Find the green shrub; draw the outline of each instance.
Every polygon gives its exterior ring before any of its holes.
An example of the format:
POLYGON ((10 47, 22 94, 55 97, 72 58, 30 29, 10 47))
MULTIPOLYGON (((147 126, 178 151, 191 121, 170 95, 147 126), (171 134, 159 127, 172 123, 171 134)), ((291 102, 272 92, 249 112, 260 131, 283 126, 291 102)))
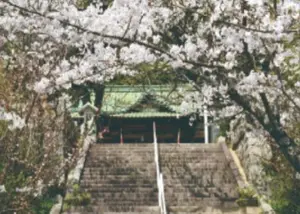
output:
POLYGON ((64 208, 62 209, 66 210, 70 209, 73 206, 86 206, 90 203, 91 199, 91 195, 89 193, 81 191, 79 186, 78 184, 74 184, 72 190, 74 191, 66 194, 64 201, 64 208))
POLYGON ((269 187, 271 192, 271 196, 269 202, 272 207, 277 214, 300 214, 300 180, 295 178, 295 171, 283 156, 280 152, 274 149, 273 159, 269 162, 264 164, 264 168, 267 175, 267 179, 269 180, 269 187))
POLYGON ((36 198, 34 201, 34 203, 31 208, 32 213, 37 214, 48 214, 56 202, 55 198, 52 198, 42 197, 40 198, 36 198))
POLYGON ((64 194, 64 190, 63 188, 56 185, 55 185, 47 188, 47 191, 41 196, 38 197, 33 199, 31 203, 31 212, 35 214, 48 214, 53 206, 57 203, 56 197, 58 196, 56 195, 62 195, 64 194))
POLYGON ((251 187, 247 187, 243 188, 239 188, 238 190, 240 198, 236 201, 239 206, 258 206, 258 197, 255 190, 251 187))
POLYGON ((219 125, 219 136, 221 136, 226 137, 227 135, 227 133, 230 129, 230 120, 224 120, 220 122, 219 125))

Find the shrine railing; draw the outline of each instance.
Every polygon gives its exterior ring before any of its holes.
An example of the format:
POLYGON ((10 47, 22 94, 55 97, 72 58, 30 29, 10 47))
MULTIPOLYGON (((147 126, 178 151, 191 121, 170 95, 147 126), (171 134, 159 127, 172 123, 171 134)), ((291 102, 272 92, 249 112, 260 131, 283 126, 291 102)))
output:
POLYGON ((154 150, 156 169, 157 180, 158 192, 158 201, 160 209, 162 214, 167 214, 166 207, 165 197, 164 192, 164 186, 163 175, 160 171, 159 163, 158 150, 157 138, 156 131, 156 126, 154 121, 153 124, 153 132, 154 146, 154 150))

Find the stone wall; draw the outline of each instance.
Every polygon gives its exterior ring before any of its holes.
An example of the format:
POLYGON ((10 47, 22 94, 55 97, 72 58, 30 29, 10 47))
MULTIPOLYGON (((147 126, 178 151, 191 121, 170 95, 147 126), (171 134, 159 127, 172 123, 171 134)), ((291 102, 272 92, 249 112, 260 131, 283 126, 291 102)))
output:
POLYGON ((230 131, 228 135, 230 141, 233 149, 237 155, 245 172, 248 183, 255 188, 259 195, 262 195, 261 202, 260 200, 261 206, 266 213, 275 213, 272 209, 264 200, 270 196, 270 191, 268 187, 268 180, 265 176, 264 169, 262 163, 265 160, 270 160, 272 157, 272 151, 268 141, 261 130, 257 129, 250 125, 246 122, 245 118, 241 117, 230 122, 230 131))
POLYGON ((256 130, 248 124, 247 124, 243 118, 239 118, 239 119, 232 121, 230 125, 231 130, 229 136, 232 147, 238 156, 246 174, 248 182, 254 185, 257 190, 260 194, 268 195, 269 193, 267 186, 267 180, 266 180, 262 164, 262 160, 270 160, 272 156, 271 149, 266 139, 263 135, 263 133, 256 130))
MULTIPOLYGON (((73 170, 72 169, 68 176, 67 187, 67 192, 71 190, 73 184, 78 183, 79 183, 80 177, 83 169, 87 154, 89 148, 91 144, 95 142, 95 136, 86 136, 84 140, 83 145, 79 152, 79 158, 73 170)), ((50 212, 50 214, 57 214, 61 213, 62 208, 63 204, 63 199, 61 195, 57 195, 57 202, 52 208, 50 212)))

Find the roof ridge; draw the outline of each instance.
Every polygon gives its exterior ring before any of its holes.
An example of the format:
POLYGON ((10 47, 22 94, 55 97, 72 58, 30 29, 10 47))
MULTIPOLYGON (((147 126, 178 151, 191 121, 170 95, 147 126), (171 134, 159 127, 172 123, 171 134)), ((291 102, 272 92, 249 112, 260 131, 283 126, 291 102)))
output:
MULTIPOLYGON (((149 85, 117 85, 111 84, 113 85, 106 85, 105 87, 105 91, 108 92, 122 92, 126 91, 133 92, 141 92, 141 90, 145 90, 146 91, 150 89, 151 91, 151 89, 159 91, 169 91, 174 88, 174 85, 170 84, 149 85)), ((191 86, 188 84, 180 84, 176 86, 179 87, 183 87, 187 88, 191 86)))

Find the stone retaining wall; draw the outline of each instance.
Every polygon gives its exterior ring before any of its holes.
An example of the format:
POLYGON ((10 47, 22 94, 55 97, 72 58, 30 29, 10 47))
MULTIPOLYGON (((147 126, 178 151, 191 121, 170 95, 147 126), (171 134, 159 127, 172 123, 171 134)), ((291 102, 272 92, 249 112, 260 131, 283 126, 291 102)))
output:
POLYGON ((266 203, 264 199, 269 197, 271 193, 268 187, 268 180, 265 176, 265 172, 262 163, 263 160, 270 160, 272 157, 272 151, 268 141, 264 136, 264 133, 260 130, 256 129, 252 126, 248 124, 244 118, 240 118, 231 122, 230 125, 229 140, 232 145, 233 149, 237 155, 245 172, 248 182, 255 188, 259 195, 263 195, 260 199, 260 203, 262 208, 266 214, 276 213, 272 209, 270 205, 266 203))

